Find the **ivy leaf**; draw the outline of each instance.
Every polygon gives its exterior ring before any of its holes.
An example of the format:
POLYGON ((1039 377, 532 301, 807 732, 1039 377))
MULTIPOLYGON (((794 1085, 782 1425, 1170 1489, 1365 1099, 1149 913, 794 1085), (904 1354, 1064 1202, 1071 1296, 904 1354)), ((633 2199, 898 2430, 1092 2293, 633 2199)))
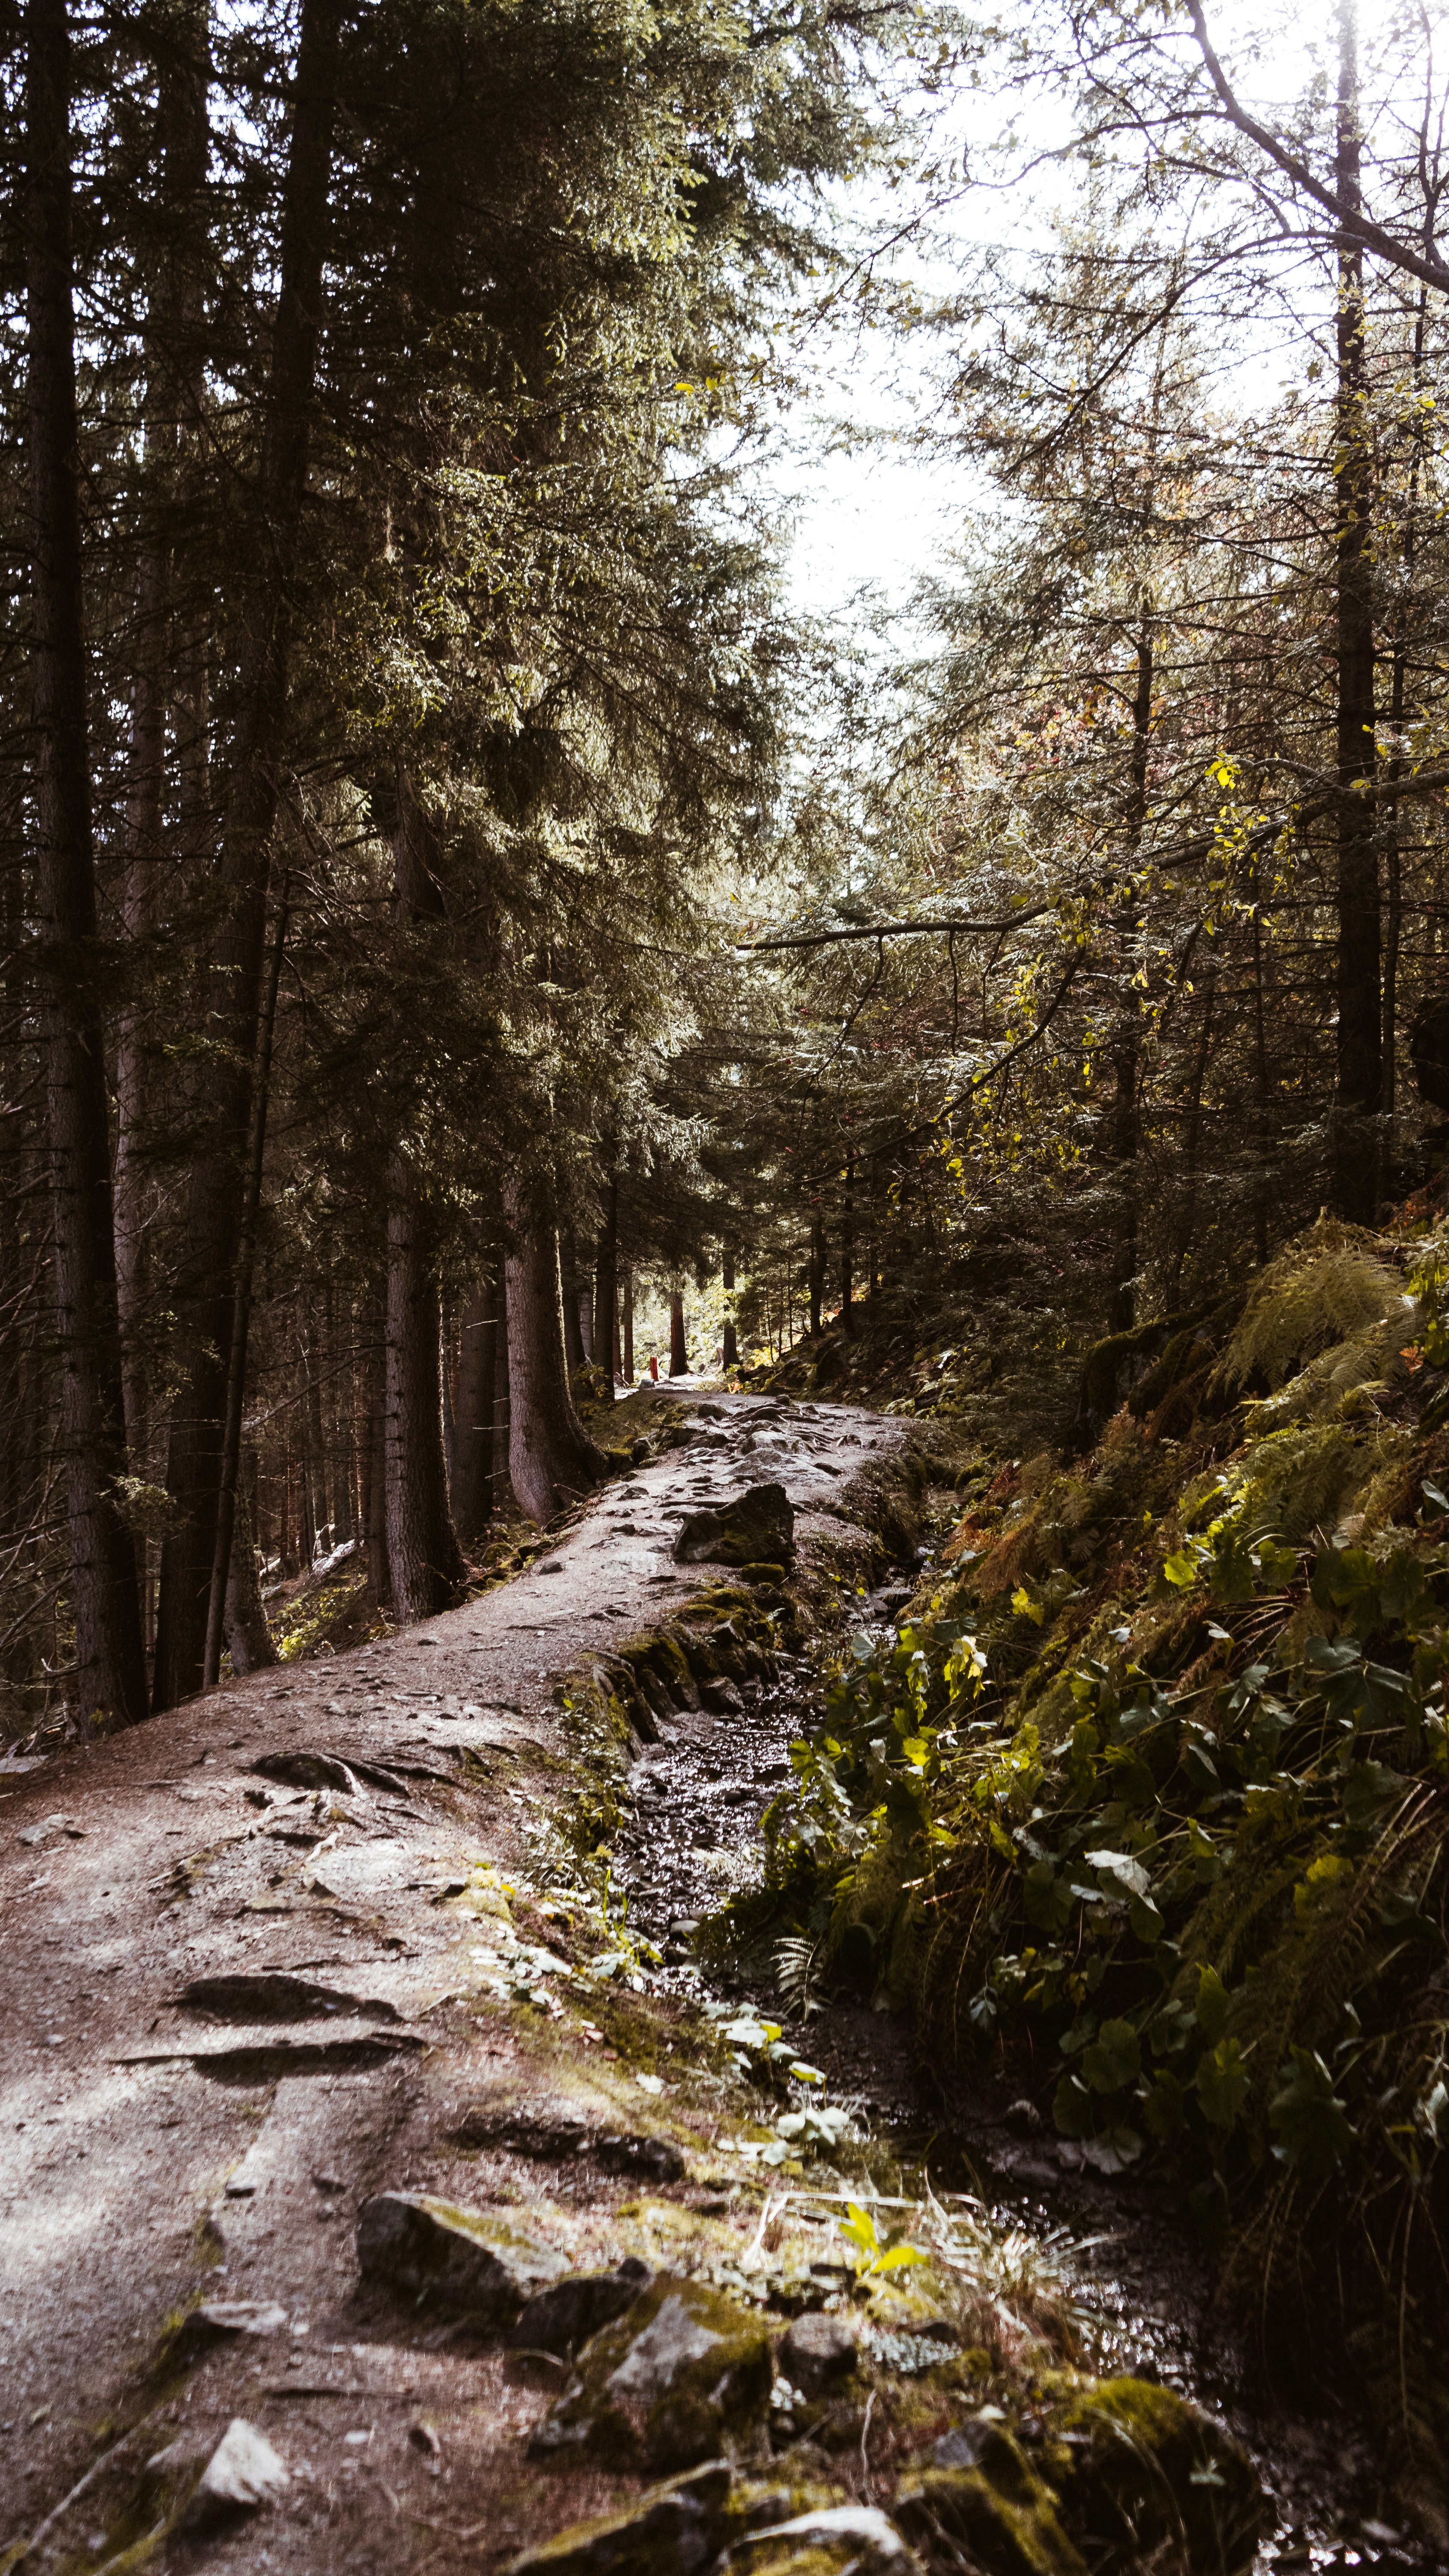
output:
POLYGON ((1355 2137, 1342 2100, 1334 2094, 1331 2074, 1318 2053, 1296 2045, 1279 2071, 1277 2088, 1269 2102, 1269 2119, 1280 2140, 1275 2152, 1289 2167, 1309 2182, 1325 2180, 1344 2160, 1355 2137))
POLYGON ((1270 1590, 1281 1590, 1292 1580, 1297 1568, 1297 1554, 1294 1549, 1269 1539, 1259 1543, 1253 1553, 1260 1577, 1270 1590))
POLYGON ((1120 2091, 1135 2082, 1140 2072, 1141 2056, 1138 2034, 1130 2022, 1122 2018, 1113 2018, 1103 2023, 1096 2039, 1081 2054, 1082 2077, 1093 2091, 1105 2094, 1120 2091))
POLYGON ((1179 2079, 1167 2069, 1161 2069, 1143 2100, 1141 2116, 1149 2133, 1161 2143, 1168 2144, 1180 2135, 1186 2124, 1187 2115, 1185 2090, 1179 2079))
POLYGON ((1200 1968, 1196 2012, 1197 2022, 1209 2047, 1214 2046, 1224 2033, 1228 2016, 1229 1998, 1218 1972, 1208 1964, 1200 1968))
POLYGON ((1345 1775, 1342 1794, 1344 1811, 1351 1826, 1372 1825, 1383 1807, 1408 1785, 1402 1776, 1385 1765, 1372 1761, 1353 1762, 1345 1775))
POLYGON ((1101 1873, 1116 1880, 1129 1895, 1144 1898, 1150 1895, 1151 1883, 1148 1873, 1141 1863, 1130 1855, 1109 1849, 1099 1849, 1085 1853, 1086 1862, 1101 1873))
POLYGON ((1063 1932, 1071 1918, 1072 1898, 1070 1891, 1059 1883, 1051 1859, 1045 1857, 1036 1861, 1025 1874, 1023 1882, 1023 1905, 1028 1920, 1035 1926, 1053 1935, 1063 1932))
POLYGON ((1140 2157, 1144 2143, 1136 2131, 1124 2124, 1118 2124, 1104 2135, 1083 2143, 1083 2160, 1105 2175, 1111 2175, 1126 2169, 1140 2157))
POLYGON ((1092 2136, 1095 2123, 1091 2097, 1086 2088, 1074 2074, 1063 2078, 1056 2088, 1053 2105, 1054 2124, 1058 2132, 1069 2139, 1082 2140, 1092 2136))
POLYGON ((1210 1747, 1214 1740, 1198 1727, 1190 1727, 1186 1730, 1180 1757, 1183 1768, 1194 1790, 1210 1796, 1221 1791, 1221 1781, 1210 1747))
POLYGON ((1180 1590, 1189 1590, 1197 1583, 1199 1570, 1197 1559, 1185 1551, 1177 1551, 1167 1557, 1162 1566, 1163 1577, 1173 1587, 1180 1590))
POLYGON ((1211 2125, 1225 2129, 1233 2125, 1247 2097, 1251 2078, 1237 2037, 1223 2037, 1199 2062, 1195 2087, 1204 2115, 1211 2125))

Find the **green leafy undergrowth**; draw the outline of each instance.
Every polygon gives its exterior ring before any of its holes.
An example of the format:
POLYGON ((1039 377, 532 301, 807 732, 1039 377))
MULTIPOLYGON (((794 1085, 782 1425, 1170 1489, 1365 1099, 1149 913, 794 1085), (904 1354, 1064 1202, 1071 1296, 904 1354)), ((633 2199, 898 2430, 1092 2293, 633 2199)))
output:
POLYGON ((831 1677, 826 1728, 793 1751, 794 1782, 768 1818, 776 1934, 787 1916, 830 1974, 912 2004, 934 2060, 990 2062, 1035 2080, 1068 2155, 1110 2174, 1150 2166, 1187 2184, 1197 2225, 1274 2325, 1336 2323, 1399 2440, 1405 2478, 1433 2483, 1449 2416, 1441 2381, 1449 2187, 1449 1946, 1445 1932, 1449 1631, 1449 1262, 1437 1238, 1371 1238, 1321 1226, 1261 1275, 1201 1388, 1217 1398, 1175 1443, 1123 1408, 1091 1457, 1064 1467, 1052 1456, 983 1468, 939 1579, 899 1632, 861 1631, 831 1677))

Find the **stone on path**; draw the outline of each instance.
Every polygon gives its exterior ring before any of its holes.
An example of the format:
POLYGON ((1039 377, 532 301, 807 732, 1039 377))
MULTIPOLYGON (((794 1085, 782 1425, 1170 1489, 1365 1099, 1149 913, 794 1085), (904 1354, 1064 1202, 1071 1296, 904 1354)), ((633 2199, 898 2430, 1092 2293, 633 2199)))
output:
POLYGON ((568 2357, 630 2308, 650 2278, 646 2264, 629 2256, 610 2274, 574 2274, 535 2294, 526 2305, 510 2338, 515 2347, 546 2352, 561 2358, 568 2357))
POLYGON ((409 2297, 429 2296, 437 2303, 471 2315, 482 2326, 512 2325, 529 2299, 568 2271, 564 2258, 496 2217, 426 2195, 390 2192, 367 2201, 360 2212, 357 2234, 358 2261, 363 2274, 383 2280, 409 2297))
POLYGON ((622 2510, 572 2525, 513 2560, 506 2576, 692 2576, 715 2558, 728 2529, 731 2482, 730 2464, 717 2459, 670 2484, 649 2491, 622 2510))
POLYGON ((699 2281, 661 2274, 620 2319, 597 2334, 579 2357, 577 2374, 532 2438, 531 2450, 546 2457, 593 2452, 666 2469, 688 2467, 731 2449, 765 2413, 773 2374, 766 2323, 699 2281))
POLYGON ((919 2576, 918 2562, 887 2515, 875 2505, 843 2504, 815 2509, 747 2535, 728 2550, 720 2563, 721 2576, 785 2576, 790 2569, 811 2576, 919 2576))
POLYGON ((584 2155, 606 2171, 639 2174, 657 2182, 677 2181, 686 2171, 686 2155, 672 2140, 640 2132, 615 2132, 598 2129, 590 2107, 565 2100, 518 2101, 516 2097, 502 2096, 467 2104, 449 2134, 468 2146, 500 2146, 537 2160, 565 2160, 584 2155))
POLYGON ((278 2503, 292 2483, 286 2465, 266 2437, 244 2419, 236 2416, 208 2458, 198 2449, 194 2435, 184 2434, 147 2462, 140 2497, 147 2511, 162 2507, 166 2528, 199 2528, 278 2503))
POLYGON ((783 2340, 780 2353, 781 2372, 801 2394, 811 2399, 855 2368, 857 2356, 856 2336, 845 2319, 820 2313, 808 2313, 794 2320, 783 2340))
POLYGON ((794 1511, 783 1485, 773 1482, 755 1486, 713 1508, 690 1513, 683 1523, 673 1551, 676 1562, 686 1564, 711 1561, 737 1565, 787 1561, 793 1550, 794 1511))
POLYGON ((236 1971, 192 1979, 175 2000, 181 2007, 206 2012, 212 2017, 248 2021, 278 2020, 285 2021, 342 2014, 362 2014, 394 2022, 403 2018, 387 1997, 361 1994, 345 1987, 335 1987, 283 1970, 236 1971))
POLYGON ((206 2301, 188 2313, 177 2337, 178 2344, 189 2350, 209 2348, 240 2337, 266 2338, 281 2331, 287 2323, 287 2310, 276 2301, 206 2301))
POLYGON ((253 2510, 280 2500, 291 2482, 285 2464, 265 2436, 241 2417, 234 2418, 203 2471, 191 2509, 253 2510))

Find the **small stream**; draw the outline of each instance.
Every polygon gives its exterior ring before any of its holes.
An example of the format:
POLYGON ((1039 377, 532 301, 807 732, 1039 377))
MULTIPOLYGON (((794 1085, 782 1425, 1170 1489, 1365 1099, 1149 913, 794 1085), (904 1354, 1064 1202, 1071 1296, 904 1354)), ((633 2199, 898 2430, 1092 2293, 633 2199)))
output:
MULTIPOLYGON (((1026 2228, 1072 2274, 1097 2369, 1156 2379, 1218 2414, 1255 2459, 1278 2519, 1258 2552, 1258 2570, 1425 2569, 1445 2561, 1396 2528, 1369 2445, 1350 2418, 1275 2407, 1255 2395, 1244 2339, 1214 2308, 1211 2277, 1185 2222, 1185 2195, 1159 2183, 1062 2171, 1052 2135, 1036 2128, 1000 2085, 933 2087, 916 2064, 900 2018, 838 2000, 806 2023, 794 2023, 768 1986, 748 1994, 831 2077, 830 2097, 890 2144, 906 2166, 929 2151, 929 2176, 937 2191, 968 2191, 1001 2233, 1026 2228)), ((781 1653, 771 1671, 745 1687, 743 1714, 682 1713, 633 1768, 633 1812, 615 1838, 615 1886, 628 1898, 630 1922, 663 1952, 668 1980, 692 1995, 716 1995, 692 1960, 699 1921, 760 1880, 764 1857, 759 1818, 790 1775, 788 1746, 823 1718, 823 1685, 812 1661, 781 1653)), ((904 1592, 888 1585, 861 1605, 864 1621, 887 1623, 904 1592)))

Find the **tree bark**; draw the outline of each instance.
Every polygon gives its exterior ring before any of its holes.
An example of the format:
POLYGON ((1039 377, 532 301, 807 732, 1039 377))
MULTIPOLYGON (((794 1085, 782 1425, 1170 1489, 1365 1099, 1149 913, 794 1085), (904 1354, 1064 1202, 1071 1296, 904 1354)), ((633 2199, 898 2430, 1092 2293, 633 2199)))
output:
MULTIPOLYGON (((227 1594, 233 1565, 237 1483, 240 1464, 249 1334, 276 1008, 289 911, 284 886, 259 1014, 246 1167, 242 1185, 242 1205, 228 1348, 220 1475, 203 1660, 203 1685, 212 1687, 218 1679, 227 1594)), ((303 1455, 305 1463, 307 1433, 303 1426, 303 1455)))
POLYGON ((580 1320, 577 1249, 573 1228, 568 1228, 562 1234, 559 1245, 562 1284, 564 1345, 570 1377, 586 1365, 586 1356, 580 1320))
POLYGON ((375 1312, 368 1317, 374 1344, 367 1361, 368 1409, 365 1417, 367 1441, 365 1464, 364 1515, 369 1588, 380 1607, 391 1604, 391 1586, 387 1545, 386 1514, 386 1416, 384 1387, 385 1369, 383 1354, 375 1345, 383 1329, 375 1312))
POLYGON ((634 1382, 634 1292, 632 1267, 626 1267, 623 1276, 623 1319, 622 1374, 625 1384, 632 1386, 634 1382))
POLYGON ((615 1381, 619 1366, 618 1335, 617 1238, 618 1190, 617 1177, 611 1177, 605 1199, 604 1218, 597 1241, 594 1307, 596 1357, 603 1373, 604 1400, 611 1403, 615 1400, 615 1381))
POLYGON ((340 0, 302 0, 290 146, 282 209, 279 292, 254 514, 256 570, 240 638, 233 767, 217 882, 222 909, 206 1029, 214 1048, 198 1108, 211 1134, 197 1161, 188 1222, 189 1271, 178 1292, 187 1317, 185 1372, 174 1402, 168 1452, 168 1484, 181 1519, 163 1547, 154 1686, 156 1707, 166 1708, 200 1687, 222 1480, 223 1423, 232 1305, 240 1235, 240 1177, 250 1126, 273 834, 286 738, 296 560, 308 466, 310 410, 316 372, 330 180, 340 0))
POLYGON ((670 1359, 669 1374, 671 1378, 689 1374, 689 1362, 685 1330, 682 1291, 670 1290, 670 1359))
MULTIPOLYGON (((1371 1223, 1378 1199, 1378 1117, 1382 1093, 1381 936, 1374 785, 1376 728, 1371 510, 1372 488, 1362 242, 1345 227, 1338 248, 1336 496, 1338 640, 1337 767, 1337 991, 1336 1094, 1333 1130, 1333 1182, 1336 1211, 1351 1222, 1371 1223)), ((1336 178, 1339 205, 1347 216, 1361 211, 1361 136, 1355 0, 1340 0, 1336 178)))
POLYGON ((843 1331, 848 1334, 854 1331, 852 1304, 854 1255, 854 1154, 848 1154, 845 1163, 840 1260, 841 1294, 840 1320, 843 1331))
POLYGON ((599 1356, 594 1307, 594 1283, 590 1274, 592 1266, 588 1246, 576 1246, 576 1298, 584 1363, 592 1368, 599 1356))
POLYGON ((392 1603, 399 1622, 415 1621, 452 1605, 466 1580, 466 1569, 448 1508, 442 1417, 441 1314, 435 1277, 429 1260, 416 1177, 402 1150, 395 1148, 388 1165, 388 1251, 385 1394, 386 1532, 392 1603))
MULTIPOLYGON (((1417 303, 1411 379, 1413 452, 1404 521, 1401 592, 1393 630, 1389 722, 1394 747, 1388 766, 1388 782, 1396 787, 1405 773, 1402 753, 1409 646, 1406 601, 1411 588, 1417 546, 1417 515, 1424 440, 1423 415, 1418 404, 1424 369, 1427 316, 1427 288, 1421 288, 1417 303)), ((1385 813, 1385 904, 1381 1023, 1381 1114, 1391 1120, 1396 1108, 1398 985, 1402 928, 1402 869, 1398 799, 1389 797, 1385 813)))
POLYGON ((818 1336, 821 1328, 821 1304, 825 1273, 826 1248, 823 1225, 817 1220, 812 1224, 810 1258, 808 1275, 809 1295, 809 1331, 812 1336, 818 1336))
MULTIPOLYGON (((726 1371, 738 1366, 737 1330, 733 1313, 727 1311, 722 1331, 722 1361, 726 1371)), ((735 1288, 735 1271, 733 1253, 725 1253, 722 1264, 722 1286, 727 1296, 732 1296, 735 1288)))
POLYGON ((508 1512, 513 1499, 510 1472, 511 1409, 509 1344, 505 1271, 501 1263, 496 1278, 497 1312, 494 1339, 494 1373, 492 1395, 492 1511, 499 1516, 508 1512))
POLYGON ((118 1294, 128 1444, 138 1472, 145 1473, 150 1430, 150 1392, 142 1338, 148 1274, 147 1243, 154 1202, 147 1151, 150 1086, 135 952, 160 926, 165 812, 167 718, 177 657, 171 627, 171 527, 185 437, 180 414, 200 400, 191 344, 201 303, 203 281, 192 247, 199 233, 210 139, 206 107, 209 60, 207 0, 189 0, 169 23, 157 57, 161 190, 170 239, 147 297, 145 414, 150 516, 142 534, 138 562, 122 920, 131 960, 128 993, 117 1034, 115 1077, 117 1120, 114 1193, 118 1294))
POLYGON ((493 1503, 494 1408, 497 1334, 496 1293, 492 1279, 484 1278, 463 1316, 455 1420, 452 1492, 454 1525, 464 1542, 476 1537, 487 1525, 493 1503))
POLYGON ((603 1470, 603 1458, 582 1427, 574 1408, 564 1350, 564 1309, 558 1238, 552 1227, 540 1224, 523 1205, 511 1179, 504 1179, 504 1202, 510 1237, 505 1271, 511 1416, 509 1455, 512 1487, 520 1508, 539 1524, 552 1519, 566 1501, 595 1482, 603 1470))
MULTIPOLYGON (((388 1255, 386 1365, 386 1531, 393 1607, 400 1622, 428 1616, 455 1600, 467 1576, 450 1512, 444 1434, 440 1299, 416 1170, 399 1142, 388 1160, 388 1255)), ((405 924, 442 920, 445 909, 437 834, 400 766, 394 852, 396 913, 405 924)))
POLYGON ((74 1708, 81 1720, 129 1724, 146 1716, 145 1668, 134 1544, 115 1507, 114 1482, 127 1465, 98 962, 79 504, 79 453, 73 311, 70 39, 64 0, 28 0, 26 82, 28 407, 33 524, 32 637, 36 881, 54 1245, 52 1266, 75 1644, 74 1708))
POLYGON ((277 1665, 279 1660, 266 1617, 255 1546, 251 1477, 244 1476, 239 1482, 234 1513, 231 1560, 225 1602, 225 1637, 235 1674, 243 1674, 277 1665))

